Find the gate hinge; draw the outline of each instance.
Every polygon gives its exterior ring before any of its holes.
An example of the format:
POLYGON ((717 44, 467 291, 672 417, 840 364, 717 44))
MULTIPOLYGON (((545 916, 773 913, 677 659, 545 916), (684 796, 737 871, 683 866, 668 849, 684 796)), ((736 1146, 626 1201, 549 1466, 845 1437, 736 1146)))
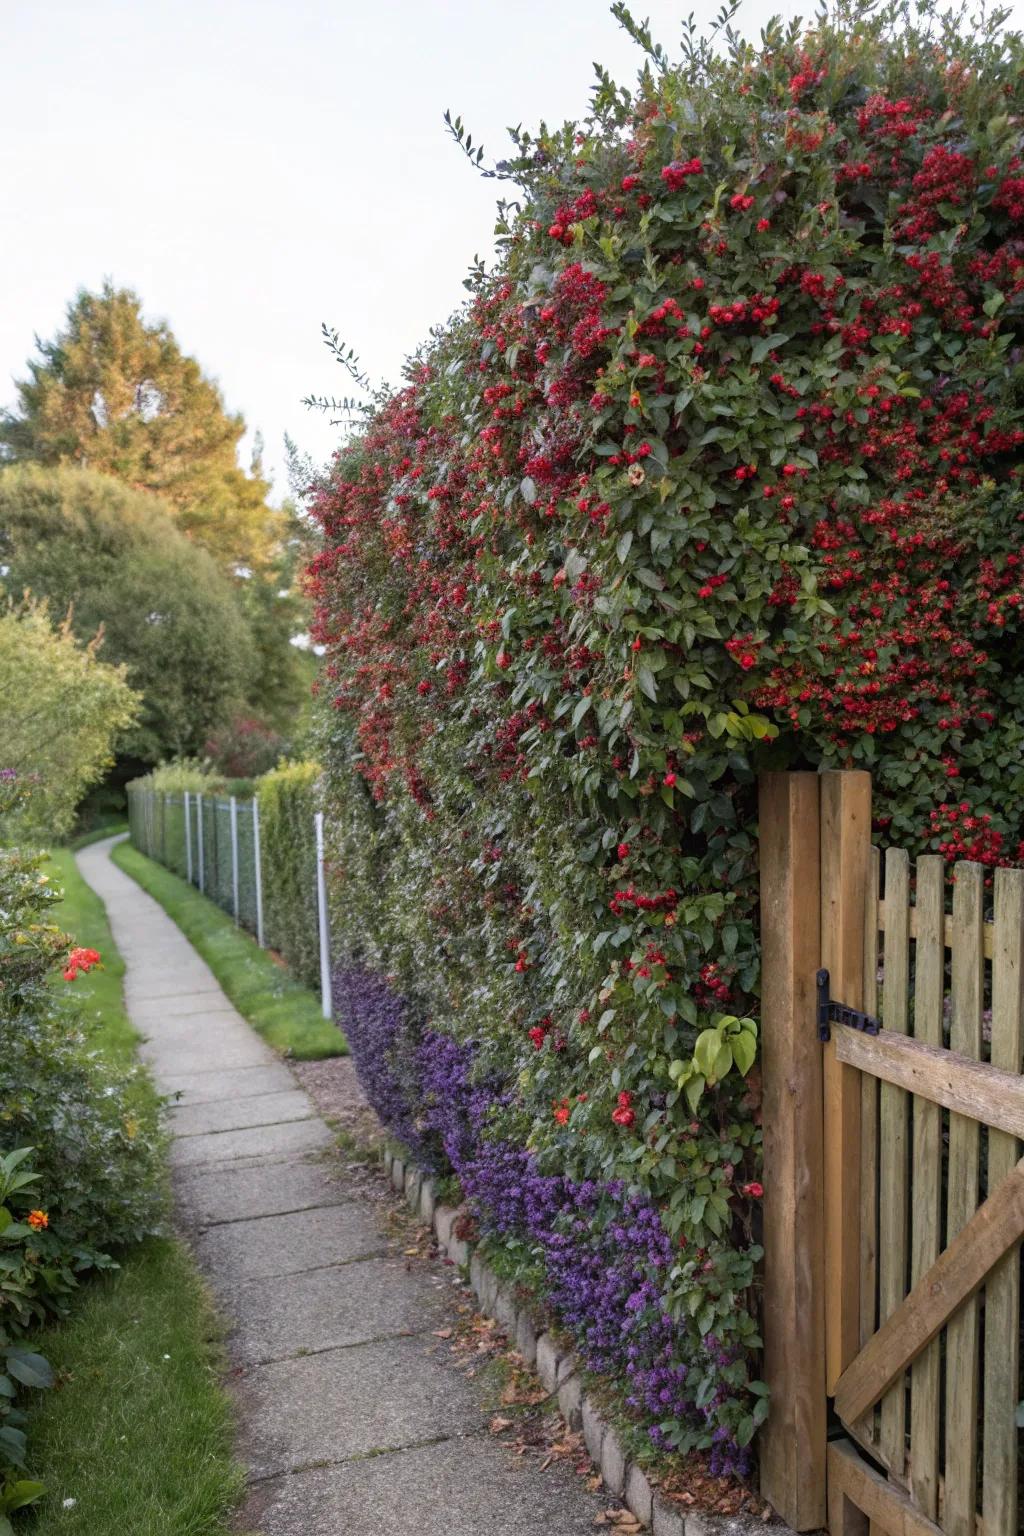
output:
POLYGON ((860 1010, 854 1009, 829 997, 830 972, 823 967, 816 973, 817 1001, 817 1033, 820 1041, 825 1042, 831 1040, 831 1023, 839 1023, 869 1034, 877 1035, 881 1027, 879 1019, 860 1010))

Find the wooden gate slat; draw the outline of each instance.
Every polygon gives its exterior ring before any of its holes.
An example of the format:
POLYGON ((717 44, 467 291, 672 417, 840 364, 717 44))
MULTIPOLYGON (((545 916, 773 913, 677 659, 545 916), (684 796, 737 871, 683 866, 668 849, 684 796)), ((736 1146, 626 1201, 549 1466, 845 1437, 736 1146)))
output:
POLYGON ((834 1028, 837 1059, 870 1074, 983 1125, 999 1129, 1011 1137, 1024 1137, 1024 1083, 1019 1076, 948 1050, 896 1034, 882 1033, 876 1037, 840 1024, 834 1028))
MULTIPOLYGON (((824 1074, 825 1132, 824 1138, 826 1347, 827 1390, 831 1391, 842 1372, 858 1352, 860 1320, 860 1214, 861 1090, 857 1072, 836 1060, 834 1042, 825 1047, 824 1074)), ((833 995, 855 1008, 863 1007, 864 893, 871 867, 871 777, 864 771, 825 771, 821 776, 821 918, 822 962, 831 972, 833 995)))
POLYGON ((862 1458, 849 1441, 836 1441, 829 1444, 828 1463, 830 1536, 864 1536, 868 1532, 881 1532, 888 1536, 945 1536, 939 1526, 914 1508, 906 1494, 889 1483, 862 1458), (850 1512, 850 1504, 861 1513, 860 1517, 850 1512))
MULTIPOLYGON (((860 1345, 864 1347, 878 1327, 878 1231, 879 1209, 878 1161, 879 1082, 875 1075, 861 1074, 860 1242, 861 1246, 860 1345)), ((879 900, 881 873, 881 854, 877 848, 872 848, 865 898, 864 943, 864 1010, 877 1017, 879 1006, 879 900)), ((877 1426, 873 1410, 855 1429, 856 1435, 878 1455, 877 1426)))
MULTIPOLYGON (((944 896, 945 868, 940 855, 925 855, 916 864, 916 927, 914 1009, 914 1041, 940 1049, 943 1041, 943 1007, 945 988, 944 896)), ((913 1143, 913 1193, 911 1215, 911 1284, 916 1287, 939 1256, 941 1241, 942 1173, 942 1113, 939 1105, 917 1097, 914 1104, 913 1143)), ((935 1521, 938 1513, 940 1458, 940 1346, 936 1339, 920 1353, 911 1371, 910 1487, 914 1498, 924 1514, 935 1521)))
MULTIPOLYGON (((973 1296, 949 1323, 946 1335, 946 1425, 944 1525, 949 1536, 975 1536, 976 1512, 978 1387, 978 1303, 973 1296)), ((982 1052, 982 1020, 984 989, 983 915, 984 867, 974 862, 959 862, 955 867, 953 914, 950 1047, 962 1055, 980 1059, 982 1052)), ((975 1121, 951 1112, 949 1132, 947 1215, 947 1246, 966 1227, 978 1205, 980 1170, 980 1128, 975 1121)))
MULTIPOLYGON (((1024 1232, 1024 1161, 1023 1157, 953 1240, 838 1381, 835 1397, 836 1411, 845 1422, 857 1421, 944 1327, 951 1328, 959 1316, 974 1306, 973 1299, 991 1269, 1024 1232)), ((947 1399, 947 1422, 955 1406, 947 1399)), ((949 1463, 947 1450, 947 1503, 948 1499, 949 1463)))
MULTIPOLYGON (((907 1094, 900 1088, 885 1080, 880 1091, 879 1177, 885 1197, 880 1204, 879 1243, 879 1323, 884 1324, 905 1298, 908 1249, 908 1181, 909 1127, 907 1094)), ((909 980, 909 857, 905 850, 891 847, 885 855, 885 894, 887 917, 884 950, 884 977, 882 989, 882 1017, 885 1030, 900 1037, 907 1033, 909 980)), ((882 1400, 878 1442, 884 1460, 898 1479, 904 1475, 906 1431, 904 1379, 900 1376, 882 1400)))
MULTIPOLYGON (((1017 1436, 1015 1408, 1022 1389, 1019 1377, 1020 1320, 1020 1268, 1018 1254, 1014 1249, 992 1270, 985 1288, 985 1385, 983 1431, 983 1481, 982 1508, 985 1536, 1017 1536, 1017 1436)), ((1024 870, 999 869, 995 878, 991 1051, 991 1064, 1009 1073, 1021 1074, 1024 1040, 1024 870)), ((1017 1137, 992 1129, 988 1145, 988 1188, 1008 1175, 1021 1152, 1017 1137)))

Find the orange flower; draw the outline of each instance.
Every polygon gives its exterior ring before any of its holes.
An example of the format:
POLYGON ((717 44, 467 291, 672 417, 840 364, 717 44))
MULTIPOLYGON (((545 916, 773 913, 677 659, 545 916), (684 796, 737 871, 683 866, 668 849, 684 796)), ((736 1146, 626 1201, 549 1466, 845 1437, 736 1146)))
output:
POLYGON ((27 1221, 29 1225, 35 1230, 39 1231, 47 1228, 49 1224, 48 1214, 44 1211, 36 1209, 32 1211, 28 1214, 27 1221))

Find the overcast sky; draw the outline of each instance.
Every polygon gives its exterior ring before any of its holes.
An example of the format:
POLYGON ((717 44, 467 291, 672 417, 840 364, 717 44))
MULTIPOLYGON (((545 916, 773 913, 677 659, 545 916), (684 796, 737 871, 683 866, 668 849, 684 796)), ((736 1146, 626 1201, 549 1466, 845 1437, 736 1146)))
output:
MULTIPOLYGON (((337 431, 300 406, 305 393, 345 393, 346 379, 322 348, 318 330, 325 319, 355 345, 371 375, 396 381, 402 360, 464 297, 461 281, 474 254, 490 254, 495 186, 476 175, 444 134, 442 111, 459 112, 493 159, 507 152, 506 125, 573 118, 585 110, 595 58, 631 85, 638 51, 598 0, 160 0, 0 0, 0 195, 6 232, 0 251, 0 404, 10 403, 36 334, 52 336, 78 287, 98 288, 105 276, 139 291, 148 317, 167 319, 183 347, 220 383, 228 404, 264 435, 268 467, 279 472, 284 431, 321 462, 337 442, 337 431)), ((634 15, 649 15, 655 35, 673 52, 691 0, 635 0, 634 15)), ((740 17, 752 34, 771 13, 808 14, 814 5, 748 0, 740 17)), ((715 14, 720 0, 692 0, 698 20, 715 14)))

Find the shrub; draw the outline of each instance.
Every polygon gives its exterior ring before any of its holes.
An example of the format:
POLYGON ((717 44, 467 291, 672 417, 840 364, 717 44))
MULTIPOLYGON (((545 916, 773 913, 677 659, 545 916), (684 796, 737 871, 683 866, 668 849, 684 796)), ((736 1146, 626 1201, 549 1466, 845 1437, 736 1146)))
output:
POLYGON ((73 1279, 62 1267, 48 1264, 44 1236, 48 1215, 40 1208, 28 1209, 37 1192, 37 1177, 26 1161, 32 1149, 22 1148, 0 1157, 0 1532, 12 1529, 4 1517, 37 1501, 43 1492, 43 1485, 24 1476, 27 1446, 24 1411, 18 1404, 25 1388, 46 1388, 53 1384, 53 1373, 46 1359, 20 1341, 27 1327, 45 1319, 55 1297, 70 1289, 73 1279))
MULTIPOLYGON (((159 1142, 153 1097, 140 1068, 114 1068, 94 1053, 67 986, 99 960, 93 951, 77 949, 47 914, 61 896, 42 871, 43 856, 0 849, 0 1152, 32 1146, 33 1167, 50 1201, 50 1244, 58 1240, 78 1270, 106 1263, 106 1250, 132 1242, 153 1230, 161 1211, 159 1142), (63 982, 53 984, 54 971, 63 972, 63 982)), ((10 802, 14 793, 8 784, 0 800, 10 802)))
MULTIPOLYGON (((42 872, 43 857, 0 848, 0 1353, 7 1371, 0 1371, 0 1530, 4 1515, 33 1501, 42 1489, 21 1475, 25 1457, 24 1431, 12 1381, 27 1387, 49 1385, 49 1369, 24 1340, 27 1333, 52 1317, 64 1314, 80 1273, 110 1266, 110 1253, 154 1230, 163 1210, 160 1146, 153 1091, 138 1070, 107 1066, 92 1049, 66 987, 102 960, 95 951, 74 946, 50 916, 60 896, 42 872)), ((0 783, 0 815, 10 816, 26 789, 9 778, 0 783)))
MULTIPOLYGON (((756 47, 728 34, 719 53, 687 32, 683 63, 673 65, 620 5, 614 9, 649 57, 633 94, 601 76, 586 122, 515 137, 513 157, 496 171, 519 185, 498 216, 504 252, 494 274, 473 273, 471 303, 411 364, 405 388, 379 403, 324 478, 315 508, 325 542, 309 573, 318 612, 312 634, 327 650, 318 752, 327 770, 336 940, 349 962, 377 969, 416 1017, 473 1051, 470 1079, 489 1094, 473 1137, 513 1148, 526 1172, 584 1187, 577 1237, 601 1268, 607 1207, 654 1212, 675 1261, 651 1237, 642 1302, 665 1317, 670 1412, 662 1419, 644 1384, 629 1397, 659 1443, 712 1448, 716 1466, 742 1467, 762 1402, 754 1321, 759 1128, 753 1026, 758 991, 756 773, 769 766, 868 766, 875 775, 880 836, 916 848, 976 842, 990 862, 1017 858, 1024 831, 1024 689, 1021 652, 1024 249, 1024 49, 986 24, 961 36, 955 19, 853 5, 807 32, 773 21, 756 47)), ((517 1221, 544 1255, 552 1297, 566 1292, 530 1214, 517 1221)), ((584 1341, 596 1325, 594 1297, 567 1313, 584 1341)))
POLYGON ((311 763, 286 764, 262 777, 256 788, 259 807, 265 933, 268 944, 281 953, 293 975, 306 986, 317 987, 320 973, 316 857, 314 818, 317 806, 318 765, 311 763))
POLYGON ((170 508, 153 494, 123 486, 116 479, 80 468, 22 465, 0 471, 0 564, 7 567, 3 580, 12 593, 28 586, 60 612, 70 611, 75 634, 86 639, 103 626, 105 659, 125 665, 129 683, 142 694, 142 709, 119 738, 118 750, 144 762, 200 749, 214 724, 246 692, 252 673, 252 639, 231 580, 206 551, 196 546, 174 523, 170 508))
POLYGON ((206 755, 217 770, 231 779, 252 780, 271 770, 284 754, 286 744, 283 737, 265 722, 247 715, 236 715, 228 722, 218 727, 206 744, 206 755))
POLYGON ((53 625, 44 603, 30 599, 5 605, 0 595, 0 770, 33 782, 35 793, 30 797, 11 797, 0 811, 0 825, 8 836, 58 838, 70 831, 77 806, 88 786, 98 780, 113 760, 114 742, 136 717, 140 701, 127 682, 124 667, 109 665, 100 658, 101 635, 84 644, 76 640, 68 620, 53 625))

